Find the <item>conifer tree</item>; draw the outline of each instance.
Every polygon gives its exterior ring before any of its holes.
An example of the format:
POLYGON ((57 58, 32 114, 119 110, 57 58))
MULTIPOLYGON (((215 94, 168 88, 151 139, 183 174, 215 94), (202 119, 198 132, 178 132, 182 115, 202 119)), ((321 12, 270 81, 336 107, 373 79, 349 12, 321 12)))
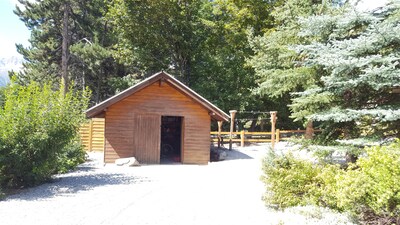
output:
POLYGON ((399 65, 400 55, 400 1, 395 2, 373 12, 359 12, 353 9, 348 9, 338 15, 328 15, 312 16, 301 21, 302 28, 300 34, 304 37, 312 37, 314 42, 304 45, 299 45, 296 49, 305 59, 301 66, 306 68, 319 67, 325 72, 320 78, 320 82, 299 93, 294 100, 292 107, 295 112, 294 117, 301 117, 305 116, 314 120, 320 121, 344 138, 356 138, 362 136, 374 136, 399 135, 400 123, 400 96, 392 91, 400 85, 400 69, 399 65))
MULTIPOLYGON (((281 107, 280 111, 287 111, 281 119, 291 120, 288 118, 290 113, 287 105, 291 104, 291 93, 304 90, 306 88, 318 82, 318 77, 321 72, 317 67, 303 67, 298 64, 303 60, 301 55, 291 48, 293 45, 307 43, 310 41, 308 37, 300 37, 298 33, 300 29, 299 17, 307 17, 313 15, 320 14, 329 10, 328 3, 320 1, 288 0, 276 6, 272 14, 275 23, 272 29, 265 31, 263 35, 258 35, 254 33, 249 37, 249 42, 254 54, 247 61, 250 66, 255 70, 256 82, 257 86, 253 90, 253 94, 258 97, 267 96, 275 102, 279 102, 287 107, 281 107)), ((312 121, 308 119, 307 126, 312 133, 312 121)), ((304 122, 304 118, 295 119, 304 122)))
POLYGON ((57 84, 64 80, 63 86, 67 89, 68 85, 73 82, 76 88, 83 89, 88 85, 93 93, 92 104, 100 101, 114 94, 120 83, 114 81, 135 71, 116 62, 111 53, 116 40, 113 36, 111 28, 105 16, 107 9, 105 2, 101 0, 86 1, 80 0, 68 0, 64 1, 46 0, 34 2, 25 0, 20 0, 23 9, 17 6, 15 12, 25 24, 31 32, 30 42, 31 46, 26 48, 19 44, 16 49, 25 57, 24 70, 18 74, 19 83, 28 83, 33 80, 42 83, 48 81, 57 84))

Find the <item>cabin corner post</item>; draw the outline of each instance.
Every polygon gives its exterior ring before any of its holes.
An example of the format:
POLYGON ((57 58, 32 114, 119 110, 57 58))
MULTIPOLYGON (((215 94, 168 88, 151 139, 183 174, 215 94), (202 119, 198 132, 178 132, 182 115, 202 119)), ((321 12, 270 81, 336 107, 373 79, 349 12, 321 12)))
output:
POLYGON ((218 140, 218 148, 220 148, 223 143, 222 142, 221 136, 222 126, 223 121, 217 121, 218 125, 218 138, 217 136, 218 140))
POLYGON ((276 118, 277 112, 278 111, 270 111, 271 121, 271 146, 272 150, 274 150, 275 142, 275 129, 277 117, 276 118))
POLYGON ((231 119, 230 124, 230 134, 229 138, 230 136, 229 146, 229 150, 232 150, 232 141, 233 131, 234 127, 235 115, 237 112, 236 110, 230 110, 230 112, 229 110, 231 119))

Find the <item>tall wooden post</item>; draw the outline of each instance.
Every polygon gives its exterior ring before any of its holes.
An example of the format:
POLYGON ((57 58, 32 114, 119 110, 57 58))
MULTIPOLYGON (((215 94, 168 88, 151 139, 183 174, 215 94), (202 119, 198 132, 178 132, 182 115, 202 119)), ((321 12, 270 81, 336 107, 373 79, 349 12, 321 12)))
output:
POLYGON ((229 150, 232 150, 232 135, 234 127, 235 115, 238 112, 235 110, 231 110, 230 111, 229 110, 231 119, 230 130, 230 137, 229 146, 229 150))
POLYGON ((272 150, 274 150, 275 142, 275 129, 277 117, 276 118, 277 112, 278 111, 272 111, 270 112, 271 120, 271 146, 272 150))
POLYGON ((222 125, 223 121, 219 121, 217 122, 218 124, 218 138, 217 136, 218 140, 218 148, 220 148, 222 143, 221 144, 222 140, 221 137, 222 125))
POLYGON ((276 129, 276 143, 279 143, 280 139, 280 129, 276 129))

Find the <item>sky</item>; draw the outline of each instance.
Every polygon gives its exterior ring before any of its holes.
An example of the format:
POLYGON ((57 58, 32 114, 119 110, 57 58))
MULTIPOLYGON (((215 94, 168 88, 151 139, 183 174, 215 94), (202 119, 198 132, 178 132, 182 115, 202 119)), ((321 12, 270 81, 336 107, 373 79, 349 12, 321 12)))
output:
MULTIPOLYGON (((19 56, 16 50, 15 43, 23 44, 25 46, 29 46, 28 40, 30 36, 30 31, 26 28, 24 24, 13 12, 15 5, 19 2, 16 0, 0 0, 0 58, 4 58, 14 56, 19 56)), ((372 9, 378 7, 388 1, 386 0, 361 0, 358 6, 361 10, 365 10, 372 9)))
POLYGON ((19 43, 25 45, 23 46, 28 46, 29 44, 28 40, 30 36, 30 32, 25 26, 23 22, 19 20, 18 16, 13 13, 15 6, 18 2, 17 0, 0 0, 0 58, 15 56, 19 55, 16 50, 15 43, 19 43))

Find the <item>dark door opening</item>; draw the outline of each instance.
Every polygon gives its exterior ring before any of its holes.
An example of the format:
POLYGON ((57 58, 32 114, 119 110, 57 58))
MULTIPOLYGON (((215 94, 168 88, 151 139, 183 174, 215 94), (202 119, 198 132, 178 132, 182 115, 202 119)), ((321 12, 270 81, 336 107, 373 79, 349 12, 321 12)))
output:
POLYGON ((161 121, 161 132, 160 163, 168 163, 181 162, 181 146, 182 140, 181 142, 182 132, 182 117, 170 116, 162 116, 161 121))

